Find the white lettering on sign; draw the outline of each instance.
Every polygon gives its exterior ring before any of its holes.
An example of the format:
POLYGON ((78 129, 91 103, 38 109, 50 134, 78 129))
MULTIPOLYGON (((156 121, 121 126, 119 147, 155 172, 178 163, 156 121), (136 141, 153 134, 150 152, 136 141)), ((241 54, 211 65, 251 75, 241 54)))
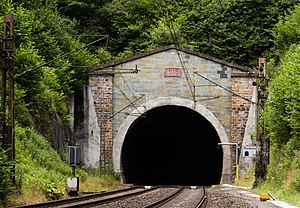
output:
POLYGON ((164 68, 164 77, 181 77, 182 75, 182 68, 164 68))

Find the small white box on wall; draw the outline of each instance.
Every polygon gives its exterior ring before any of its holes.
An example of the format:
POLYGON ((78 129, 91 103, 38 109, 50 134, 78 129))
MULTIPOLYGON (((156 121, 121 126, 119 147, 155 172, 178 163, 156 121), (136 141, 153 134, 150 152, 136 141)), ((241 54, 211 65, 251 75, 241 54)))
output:
POLYGON ((78 192, 79 190, 79 177, 68 177, 67 181, 67 185, 69 192, 73 191, 78 192))
POLYGON ((246 146, 244 147, 243 148, 243 157, 256 157, 256 146, 246 146))

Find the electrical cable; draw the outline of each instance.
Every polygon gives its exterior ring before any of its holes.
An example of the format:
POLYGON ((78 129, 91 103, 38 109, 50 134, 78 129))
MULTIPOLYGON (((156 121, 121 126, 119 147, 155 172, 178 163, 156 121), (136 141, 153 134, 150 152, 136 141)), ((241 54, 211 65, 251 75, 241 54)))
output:
MULTIPOLYGON (((179 50, 176 50, 178 56, 186 78, 190 91, 191 94, 193 99, 194 103, 196 102, 195 95, 195 86, 189 74, 186 66, 184 62, 183 58, 180 53, 179 50)), ((178 47, 180 43, 179 43, 177 35, 174 29, 172 29, 172 27, 169 21, 168 20, 168 15, 167 18, 167 25, 168 27, 173 40, 175 42, 176 46, 177 47, 178 47)))
MULTIPOLYGON (((118 74, 120 74, 125 84, 129 90, 135 98, 137 97, 134 93, 132 89, 131 89, 129 85, 125 79, 123 75, 120 71, 119 69, 116 70, 121 73, 118 74)), ((139 104, 145 108, 146 108, 139 100, 138 98, 138 100, 139 104)))
POLYGON ((229 92, 235 96, 239 97, 253 104, 257 104, 256 103, 247 98, 236 93, 231 90, 230 90, 223 86, 209 79, 202 75, 198 72, 194 72, 195 74, 210 82, 219 87, 223 89, 228 92, 229 92))
POLYGON ((135 102, 132 102, 128 96, 126 94, 117 84, 113 83, 113 85, 117 87, 117 88, 125 98, 129 101, 130 105, 129 106, 133 105, 132 106, 138 111, 139 114, 140 112, 137 107, 137 106, 133 104, 135 102))
MULTIPOLYGON (((110 79, 111 82, 113 86, 117 88, 121 93, 129 102, 129 104, 121 109, 119 111, 108 117, 108 115, 102 112, 103 117, 101 120, 101 136, 103 141, 104 139, 103 146, 103 155, 100 154, 100 159, 99 157, 100 163, 103 161, 103 162, 105 166, 106 160, 105 141, 105 132, 107 128, 108 122, 108 120, 113 118, 113 117, 117 115, 125 109, 130 106, 132 106, 141 114, 138 109, 134 104, 134 103, 146 95, 143 95, 132 102, 130 99, 122 89, 115 83, 114 82, 112 76, 107 75, 108 79, 110 79)), ((102 111, 103 110, 103 106, 101 106, 102 111)), ((101 166, 101 164, 99 165, 101 166)))
MULTIPOLYGON (((129 105, 126 106, 119 111, 113 115, 107 118, 107 119, 111 119, 113 117, 118 114, 125 109, 130 106, 132 106, 137 110, 139 114, 141 114, 137 107, 134 104, 135 102, 139 100, 146 95, 143 95, 135 100, 133 101, 131 101, 129 97, 126 94, 121 88, 121 87, 116 84, 113 80, 111 76, 108 76, 108 77, 112 83, 112 85, 116 87, 127 100, 129 101, 129 105)), ((125 83, 129 89, 130 91, 134 96, 136 99, 136 97, 133 92, 130 88, 128 84, 123 76, 121 71, 119 70, 118 70, 120 73, 125 83)), ((89 66, 76 66, 79 67, 85 67, 89 68, 89 66)), ((95 42, 90 43, 92 44, 95 42)), ((104 128, 106 128, 105 125, 104 128)))
POLYGON ((191 93, 193 98, 193 101, 196 102, 195 95, 195 85, 192 80, 188 72, 188 70, 185 64, 182 56, 178 50, 177 49, 177 54, 179 58, 181 65, 182 66, 184 70, 185 76, 187 80, 190 90, 191 93))
POLYGON ((137 105, 136 107, 133 103, 136 101, 132 102, 128 96, 126 94, 121 88, 120 86, 113 82, 113 81, 112 77, 108 77, 112 83, 112 85, 116 87, 119 91, 126 99, 130 104, 127 106, 125 107, 131 106, 135 108, 138 112, 139 113, 141 114, 137 107, 137 105))
MULTIPOLYGON (((108 118, 109 119, 113 118, 115 116, 120 113, 128 107, 131 106, 131 105, 145 96, 145 94, 144 94, 138 98, 132 102, 131 102, 126 106, 121 109, 117 112, 108 118)), ((139 114, 141 114, 140 111, 139 114)))
POLYGON ((67 53, 61 54, 60 54, 55 58, 45 63, 32 68, 26 70, 21 73, 15 75, 15 79, 16 78, 23 75, 35 70, 39 68, 47 65, 59 59, 71 54, 82 50, 93 44, 102 40, 108 37, 103 37, 83 46, 84 47, 77 48, 74 50, 67 53))
MULTIPOLYGON (((177 50, 177 53, 181 64, 183 68, 184 73, 188 83, 194 102, 196 102, 195 95, 195 86, 190 76, 189 75, 187 68, 185 64, 182 56, 179 52, 179 50, 177 50), (192 87, 191 85, 193 85, 193 89, 192 87)), ((206 80, 223 89, 229 92, 235 96, 239 97, 253 104, 258 104, 254 102, 253 102, 249 99, 232 91, 221 85, 205 77, 197 72, 193 72, 196 74, 206 80)), ((179 43, 177 35, 175 31, 173 30, 172 29, 171 25, 168 20, 168 17, 167 20, 167 25, 169 29, 173 39, 176 44, 177 47, 179 47, 179 43)))

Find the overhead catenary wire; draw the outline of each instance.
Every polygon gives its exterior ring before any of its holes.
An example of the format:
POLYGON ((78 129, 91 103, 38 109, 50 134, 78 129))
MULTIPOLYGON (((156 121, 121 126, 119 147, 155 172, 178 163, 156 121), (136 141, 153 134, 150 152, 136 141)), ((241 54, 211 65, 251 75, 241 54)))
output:
MULTIPOLYGON (((134 104, 136 101, 140 100, 141 97, 144 97, 144 95, 138 98, 134 101, 131 101, 131 100, 122 89, 120 86, 115 83, 112 79, 112 77, 109 77, 110 80, 111 78, 112 84, 112 85, 116 87, 127 100, 130 104, 127 106, 125 107, 132 106, 140 113, 138 109, 134 104)), ((135 98, 137 97, 133 92, 126 81, 123 75, 122 76, 123 71, 122 73, 118 68, 117 70, 122 77, 126 85, 135 98)), ((76 67, 86 67, 84 66, 73 66, 76 67)), ((91 66, 87 66, 87 68, 93 67, 91 66)))
MULTIPOLYGON (((195 96, 195 86, 193 82, 193 81, 190 76, 187 68, 185 64, 182 56, 179 51, 180 50, 176 50, 180 63, 183 69, 184 74, 186 78, 190 91, 191 95, 195 104, 196 101, 195 96)), ((173 40, 175 43, 177 48, 180 45, 176 32, 173 28, 168 19, 168 15, 167 17, 167 25, 168 27, 173 40)))
POLYGON ((100 38, 94 41, 79 48, 76 48, 75 50, 65 53, 60 54, 55 58, 45 63, 34 67, 26 70, 20 73, 15 75, 15 79, 16 78, 23 75, 33 71, 37 69, 47 65, 55 61, 73 53, 81 51, 86 48, 93 44, 98 42, 108 37, 103 37, 101 38, 100 38))
MULTIPOLYGON (((47 36, 54 37, 68 36, 75 37, 108 37, 108 35, 102 35, 98 34, 92 35, 77 35, 67 34, 67 35, 64 33, 59 33, 57 34, 47 34, 47 36)), ((39 34, 27 33, 18 33, 18 35, 21 35, 25 34, 25 36, 39 36, 39 34)))
POLYGON ((129 107, 130 106, 132 105, 140 114, 140 112, 136 106, 135 104, 134 106, 134 102, 131 101, 131 100, 121 88, 121 87, 116 84, 113 82, 113 85, 117 87, 117 88, 121 93, 128 101, 130 103, 129 107))
MULTIPOLYGON (((183 68, 184 73, 193 98, 194 102, 196 102, 195 87, 196 87, 193 82, 189 74, 185 63, 181 54, 180 54, 179 50, 177 50, 177 54, 179 58, 181 64, 183 68)), ((239 97, 253 104, 258 104, 245 97, 236 93, 229 89, 217 83, 202 75, 198 72, 193 72, 196 74, 206 80, 221 88, 235 96, 239 97)), ((179 47, 180 45, 177 35, 174 29, 172 29, 172 27, 168 20, 168 15, 167 17, 167 25, 170 31, 170 33, 176 45, 176 47, 179 47)))
MULTIPOLYGON (((49 64, 55 61, 73 53, 80 52, 82 52, 82 50, 104 39, 108 37, 109 36, 104 36, 81 47, 69 52, 60 54, 55 58, 43 64, 36 66, 32 68, 30 68, 20 73, 15 75, 15 78, 19 77, 23 75, 31 72, 49 64)), ((112 81, 113 85, 116 86, 116 87, 129 102, 131 106, 132 105, 138 111, 137 107, 133 104, 135 102, 132 102, 122 89, 116 84, 112 81)), ((73 67, 84 68, 88 68, 91 66, 75 66, 73 67)), ((129 87, 127 83, 126 84, 132 93, 133 93, 131 89, 129 87)))
MULTIPOLYGON (((127 105, 121 109, 117 112, 113 114, 113 115, 108 118, 109 119, 113 118, 115 116, 120 113, 128 107, 132 105, 134 105, 132 104, 138 101, 146 95, 144 93, 143 95, 136 99, 132 102, 131 102, 127 105)), ((141 114, 140 111, 139 114, 141 114)))
MULTIPOLYGON (((114 82, 111 76, 108 76, 108 77, 112 83, 112 85, 118 89, 119 91, 125 98, 129 103, 129 105, 127 105, 124 109, 123 108, 120 112, 127 108, 127 107, 131 106, 135 108, 138 112, 139 113, 141 114, 136 105, 133 104, 140 99, 142 97, 144 97, 144 95, 139 98, 138 97, 135 101, 131 101, 131 100, 122 89, 121 87, 114 82)), ((118 114, 119 112, 110 117, 111 118, 118 114)))
MULTIPOLYGON (((133 91, 130 87, 123 75, 122 73, 118 73, 121 75, 121 76, 125 84, 131 93, 135 98, 137 97, 133 91)), ((136 101, 140 102, 138 103, 145 108, 145 106, 141 103, 139 99, 136 101)), ((120 69, 116 69, 119 71, 120 72, 120 69)))
POLYGON ((181 65, 183 68, 184 73, 189 87, 191 94, 195 103, 196 100, 195 97, 195 85, 188 72, 188 70, 185 63, 184 62, 182 55, 179 51, 180 50, 177 50, 177 54, 179 58, 181 65))
MULTIPOLYGON (((26 70, 20 73, 15 75, 15 78, 19 77, 23 75, 31 72, 49 64, 57 60, 67 56, 73 53, 80 52, 82 52, 82 50, 100 41, 107 38, 109 36, 104 36, 81 47, 66 53, 59 54, 57 57, 45 63, 26 70)), ((111 80, 113 84, 122 94, 129 102, 130 104, 127 106, 125 107, 132 106, 140 113, 138 109, 134 104, 136 101, 140 99, 141 98, 139 98, 132 102, 130 99, 122 89, 115 83, 111 80)), ((88 68, 92 66, 71 66, 73 67, 84 68, 88 68)), ((127 86, 134 96, 136 97, 133 92, 129 87, 129 86, 125 80, 123 77, 123 79, 127 86)))
POLYGON ((256 103, 245 97, 236 93, 229 89, 213 81, 202 75, 198 72, 194 72, 195 74, 208 81, 221 88, 228 92, 229 92, 235 96, 239 97, 253 104, 257 104, 256 103))

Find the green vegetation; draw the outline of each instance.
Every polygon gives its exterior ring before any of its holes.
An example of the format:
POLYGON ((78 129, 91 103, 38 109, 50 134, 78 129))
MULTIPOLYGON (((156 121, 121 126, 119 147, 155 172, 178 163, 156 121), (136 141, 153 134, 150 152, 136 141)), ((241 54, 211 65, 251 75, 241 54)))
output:
POLYGON ((0 174, 1 178, 0 183, 0 208, 2 204, 3 206, 7 205, 7 196, 12 193, 12 189, 11 187, 12 183, 11 176, 11 165, 7 159, 7 158, 6 154, 4 150, 0 149, 0 174))
MULTIPOLYGON (((62 16, 58 10, 57 1, 20 1, 0 0, 0 14, 14 14, 14 27, 15 33, 27 33, 27 36, 16 36, 15 43, 15 70, 16 76, 15 83, 16 91, 15 96, 16 126, 16 159, 15 163, 16 177, 16 188, 11 191, 10 168, 4 156, 4 152, 0 150, 1 180, 0 207, 5 205, 8 199, 11 204, 22 204, 55 199, 66 197, 66 178, 71 175, 71 169, 65 162, 66 155, 61 151, 59 156, 50 145, 53 134, 52 128, 53 124, 53 111, 59 115, 64 125, 68 124, 71 118, 68 114, 66 102, 67 96, 82 88, 88 77, 88 68, 77 68, 72 66, 96 66, 104 59, 105 50, 101 49, 90 52, 80 38, 77 27, 77 21, 62 16), (100 54, 103 59, 97 59, 100 54)), ((86 171, 77 168, 77 173, 83 185, 90 177, 86 171)), ((102 188, 108 188, 99 185, 102 188)), ((0 33, 1 37, 3 29, 0 33)), ((99 39, 104 37, 96 37, 99 39)))
MULTIPOLYGON (((10 190, 10 169, 3 150, 0 151, 0 171, 1 175, 0 204, 7 204, 7 196, 12 192, 20 191, 13 203, 18 204, 25 203, 33 199, 40 201, 65 197, 65 181, 72 171, 65 162, 65 153, 62 149, 59 156, 50 146, 53 133, 50 127, 54 125, 52 118, 54 112, 58 114, 65 126, 71 119, 66 104, 67 97, 82 89, 88 78, 88 68, 97 65, 170 44, 176 44, 209 55, 239 64, 256 68, 257 57, 266 56, 271 62, 268 66, 270 77, 270 98, 268 102, 267 125, 272 146, 272 156, 266 180, 262 187, 273 190, 277 187, 282 187, 281 191, 274 194, 281 196, 291 193, 299 200, 300 184, 299 150, 300 146, 299 86, 300 50, 299 42, 300 38, 300 11, 299 0, 287 0, 283 1, 271 0, 191 0, 181 1, 159 0, 45 0, 30 0, 26 1, 14 0, 0 0, 0 14, 14 14, 15 24, 15 34, 27 32, 28 36, 15 36, 15 70, 17 75, 15 79, 16 132, 16 190, 10 190)), ((81 191, 89 191, 84 182, 96 184, 93 190, 117 186, 115 182, 118 177, 110 171, 106 174, 95 171, 77 169, 81 179, 81 191)))
POLYGON ((300 160, 300 150, 295 150, 293 156, 289 156, 289 151, 287 147, 285 150, 280 149, 276 147, 272 147, 272 156, 270 165, 268 167, 268 173, 265 181, 259 188, 254 190, 257 194, 270 192, 278 199, 283 200, 292 204, 296 206, 300 206, 300 191, 299 187, 300 183, 300 166, 299 168, 300 160))
MULTIPOLYGON (((72 176, 72 168, 64 162, 56 151, 52 148, 45 138, 36 133, 33 129, 27 128, 22 128, 18 126, 16 129, 16 186, 18 193, 12 194, 11 190, 7 187, 7 192, 10 191, 10 197, 12 205, 18 205, 26 203, 42 202, 43 201, 59 199, 67 197, 67 189, 66 185, 67 177, 72 176)), ((111 168, 100 172, 99 170, 83 170, 80 168, 76 168, 76 176, 78 176, 80 180, 80 192, 87 191, 92 191, 109 190, 121 187, 119 184, 119 177, 113 172, 111 168)), ((10 182, 10 174, 6 173, 6 179, 10 182)))
MULTIPOLYGON (((59 155, 51 148, 49 143, 41 136, 36 133, 31 129, 26 129, 18 127, 16 129, 16 175, 17 187, 20 187, 21 194, 25 190, 33 190, 40 189, 44 192, 47 199, 57 199, 62 197, 63 193, 60 189, 65 182, 67 176, 71 176, 72 172, 71 168, 66 163, 62 161, 59 155)), ((86 175, 81 170, 80 175, 83 179, 86 175)))
POLYGON ((257 67, 257 58, 263 53, 273 46, 272 38, 272 31, 280 16, 284 14, 288 9, 299 3, 299 0, 287 0, 283 1, 271 0, 255 0, 251 1, 247 0, 203 0, 199 1, 193 0, 178 1, 164 0, 120 0, 102 1, 98 3, 94 0, 68 0, 60 3, 62 13, 71 18, 76 18, 79 22, 81 31, 85 33, 96 34, 105 34, 109 35, 109 44, 107 48, 114 56, 122 56, 126 54, 130 55, 171 44, 179 44, 184 47, 192 49, 199 52, 243 65, 253 67, 257 67))
POLYGON ((300 34, 298 30, 300 17, 300 6, 296 6, 295 10, 291 10, 287 16, 281 18, 273 32, 274 36, 274 47, 270 52, 271 63, 268 67, 271 76, 270 89, 270 97, 268 101, 267 118, 268 136, 271 142, 271 161, 268 167, 268 173, 265 182, 261 185, 261 190, 266 191, 270 191, 277 197, 290 202, 300 207, 300 129, 300 83, 300 63, 299 59, 300 55, 300 47, 299 42, 300 34))

